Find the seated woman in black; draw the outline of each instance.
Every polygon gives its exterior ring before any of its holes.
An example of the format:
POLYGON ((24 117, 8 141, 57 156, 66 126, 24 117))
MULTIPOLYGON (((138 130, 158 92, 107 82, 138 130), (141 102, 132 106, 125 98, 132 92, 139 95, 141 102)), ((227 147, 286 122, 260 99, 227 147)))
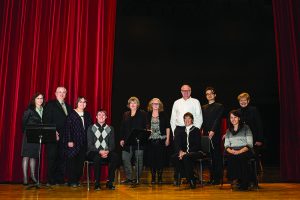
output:
POLYGON ((176 135, 174 141, 176 156, 173 156, 173 160, 175 168, 175 176, 177 177, 176 181, 176 185, 179 185, 180 181, 180 174, 185 174, 188 181, 191 189, 196 189, 196 184, 193 169, 194 161, 202 157, 204 155, 201 151, 201 136, 200 131, 197 127, 193 126, 193 115, 188 112, 184 114, 185 133, 180 135, 176 135))
POLYGON ((248 188, 251 175, 250 166, 249 168, 248 162, 249 158, 253 157, 251 150, 253 147, 253 137, 250 129, 247 125, 242 123, 240 119, 241 114, 238 110, 234 110, 229 113, 230 121, 231 122, 229 128, 226 133, 224 146, 228 155, 228 174, 227 172, 228 179, 239 185, 238 189, 243 190, 247 190, 248 188))

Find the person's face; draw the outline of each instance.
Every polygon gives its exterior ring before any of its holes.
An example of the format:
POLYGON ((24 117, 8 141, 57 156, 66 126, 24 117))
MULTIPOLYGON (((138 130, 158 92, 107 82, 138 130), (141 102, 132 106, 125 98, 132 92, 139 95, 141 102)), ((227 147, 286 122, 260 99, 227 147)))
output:
POLYGON ((101 124, 105 123, 107 117, 105 113, 103 112, 98 112, 96 116, 97 121, 100 125, 101 124))
POLYGON ((159 110, 159 100, 155 99, 152 101, 152 109, 155 110, 159 110))
POLYGON ((234 124, 234 126, 239 124, 240 118, 232 114, 230 114, 230 120, 232 124, 233 126, 234 124))
POLYGON ((206 97, 208 101, 212 101, 215 100, 216 94, 211 90, 207 90, 206 93, 206 97))
POLYGON ((86 99, 82 98, 82 100, 81 98, 77 105, 78 108, 84 110, 85 109, 87 104, 86 99))
POLYGON ((240 106, 243 108, 247 107, 249 103, 249 99, 248 101, 247 98, 241 98, 239 101, 240 106))
POLYGON ((136 102, 135 101, 131 101, 129 105, 130 110, 137 110, 138 107, 136 102))
POLYGON ((183 85, 181 88, 181 92, 182 96, 184 99, 188 99, 191 95, 191 88, 187 85, 183 85))
POLYGON ((66 95, 67 92, 65 88, 59 87, 61 88, 57 88, 56 93, 55 92, 56 97, 59 101, 63 101, 65 99, 66 95))
POLYGON ((39 94, 41 95, 38 95, 35 99, 35 103, 36 107, 40 107, 43 103, 44 100, 43 95, 39 94))
POLYGON ((184 118, 184 120, 185 126, 189 126, 193 124, 193 121, 191 117, 187 116, 184 118))

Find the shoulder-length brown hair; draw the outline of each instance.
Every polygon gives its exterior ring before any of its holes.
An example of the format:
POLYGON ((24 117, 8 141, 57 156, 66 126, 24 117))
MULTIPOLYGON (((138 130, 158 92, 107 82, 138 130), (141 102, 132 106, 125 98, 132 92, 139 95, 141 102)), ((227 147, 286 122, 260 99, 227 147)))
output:
POLYGON ((44 94, 40 93, 41 92, 36 92, 31 98, 31 99, 28 105, 28 108, 35 109, 36 107, 35 103, 35 99, 40 95, 44 96, 43 97, 43 104, 40 106, 44 107, 45 103, 44 94))

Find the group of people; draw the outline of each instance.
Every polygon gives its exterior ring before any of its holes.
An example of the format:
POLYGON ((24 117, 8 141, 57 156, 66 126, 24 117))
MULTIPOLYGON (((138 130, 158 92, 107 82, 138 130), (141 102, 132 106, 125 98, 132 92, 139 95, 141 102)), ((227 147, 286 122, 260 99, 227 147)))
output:
MULTIPOLYGON (((170 157, 174 167, 174 184, 179 185, 182 177, 186 177, 191 189, 196 188, 196 180, 193 170, 193 165, 196 160, 204 156, 201 146, 201 138, 204 134, 211 139, 211 152, 212 164, 210 172, 210 183, 215 185, 220 183, 223 167, 222 158, 223 154, 222 150, 221 120, 224 113, 224 108, 222 104, 216 102, 216 90, 211 87, 206 88, 205 93, 208 103, 202 107, 199 101, 191 96, 191 86, 182 84, 181 91, 182 97, 174 102, 170 120, 164 110, 164 106, 159 98, 150 99, 146 112, 140 108, 140 100, 136 97, 129 97, 127 104, 128 110, 123 115, 119 135, 120 141, 115 141, 115 133, 114 128, 106 123, 107 114, 105 110, 99 109, 96 114, 96 121, 94 125, 91 115, 85 110, 87 102, 86 97, 78 97, 74 110, 65 101, 67 90, 63 87, 58 87, 55 92, 56 98, 45 105, 43 94, 37 93, 33 96, 28 107, 23 116, 23 129, 26 134, 26 126, 32 124, 56 124, 56 143, 50 143, 46 144, 48 164, 48 184, 63 184, 65 175, 65 158, 67 158, 68 184, 73 187, 80 187, 80 179, 85 158, 94 161, 95 173, 95 190, 100 190, 101 165, 107 162, 109 170, 106 188, 115 189, 113 184, 115 171, 119 162, 119 155, 114 151, 117 143, 121 146, 121 157, 126 178, 121 183, 126 184, 133 184, 138 183, 143 170, 144 152, 147 153, 148 164, 151 170, 151 184, 162 183, 163 171, 167 158, 167 148, 172 142, 174 146, 174 154, 170 157), (144 131, 149 134, 147 138, 147 143, 132 143, 129 139, 134 130, 144 131), (135 156, 136 175, 133 174, 131 159, 135 156)), ((228 160, 228 178, 237 185, 239 189, 247 189, 251 180, 249 169, 247 162, 249 158, 255 156, 254 151, 263 144, 261 119, 256 108, 249 105, 250 97, 248 93, 241 93, 238 98, 241 108, 229 112, 229 127, 226 132, 224 145, 228 160)), ((28 184, 27 168, 30 162, 31 180, 36 183, 35 168, 39 145, 28 142, 24 133, 22 151, 22 164, 24 177, 23 184, 28 184)))

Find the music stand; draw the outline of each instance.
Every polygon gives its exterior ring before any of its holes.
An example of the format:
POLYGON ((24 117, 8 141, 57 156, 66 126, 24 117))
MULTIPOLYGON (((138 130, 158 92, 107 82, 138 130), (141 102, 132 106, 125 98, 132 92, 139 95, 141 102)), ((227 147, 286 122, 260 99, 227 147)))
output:
MULTIPOLYGON (((37 124, 33 125, 29 125, 25 127, 25 131, 28 143, 38 143, 39 145, 38 160, 39 158, 38 165, 38 174, 37 183, 29 186, 26 188, 29 189, 35 187, 36 189, 40 189, 42 186, 40 183, 40 172, 41 152, 41 145, 47 143, 55 143, 56 141, 56 126, 52 124, 37 124)), ((50 188, 52 187, 47 187, 47 186, 45 187, 50 188)))
MULTIPOLYGON (((146 143, 151 133, 151 131, 140 129, 133 129, 130 134, 125 143, 133 146, 137 146, 137 150, 139 153, 140 148, 140 144, 141 145, 145 143, 146 143)), ((137 162, 137 179, 136 184, 139 184, 139 157, 138 155, 136 156, 137 162)))

